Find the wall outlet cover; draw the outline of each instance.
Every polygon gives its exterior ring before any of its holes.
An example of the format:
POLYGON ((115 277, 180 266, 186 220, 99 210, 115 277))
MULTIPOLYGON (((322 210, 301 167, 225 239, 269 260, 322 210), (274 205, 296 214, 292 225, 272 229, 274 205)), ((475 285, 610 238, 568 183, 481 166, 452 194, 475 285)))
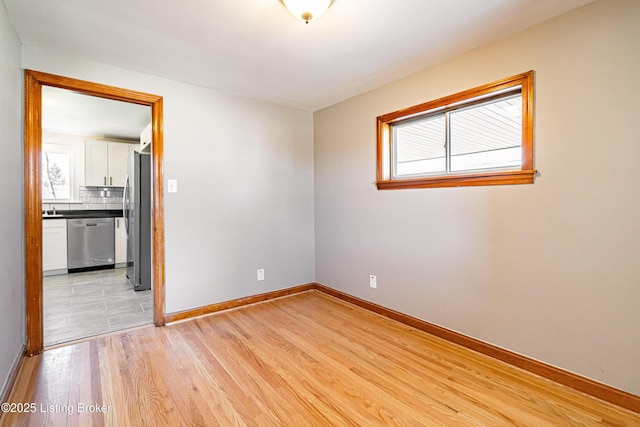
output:
POLYGON ((168 179, 167 182, 167 191, 170 193, 177 193, 178 190, 177 179, 168 179))

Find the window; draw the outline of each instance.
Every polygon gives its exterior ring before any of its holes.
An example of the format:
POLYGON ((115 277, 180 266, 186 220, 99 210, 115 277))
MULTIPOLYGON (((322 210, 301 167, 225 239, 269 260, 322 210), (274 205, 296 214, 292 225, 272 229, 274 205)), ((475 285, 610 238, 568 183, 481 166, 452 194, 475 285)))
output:
POLYGON ((80 184, 79 177, 81 165, 79 161, 80 155, 80 147, 73 144, 44 143, 42 149, 41 166, 42 164, 42 197, 44 201, 74 201, 78 199, 79 185, 80 184))
POLYGON ((536 172, 533 168, 533 71, 525 73, 446 97, 378 117, 378 168, 377 185, 379 189, 415 188, 482 185, 523 184, 532 183, 536 172))
POLYGON ((63 153, 52 151, 43 151, 42 164, 43 199, 60 200, 58 199, 69 200, 71 197, 71 155, 68 153, 63 153))

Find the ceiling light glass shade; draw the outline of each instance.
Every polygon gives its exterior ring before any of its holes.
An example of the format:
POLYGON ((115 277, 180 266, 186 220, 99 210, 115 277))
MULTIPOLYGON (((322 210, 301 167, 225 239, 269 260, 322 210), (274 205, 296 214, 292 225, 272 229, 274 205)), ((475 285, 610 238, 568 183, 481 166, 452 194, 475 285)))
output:
POLYGON ((304 21, 308 24, 310 20, 315 20, 322 16, 332 4, 333 0, 280 0, 292 15, 304 21))

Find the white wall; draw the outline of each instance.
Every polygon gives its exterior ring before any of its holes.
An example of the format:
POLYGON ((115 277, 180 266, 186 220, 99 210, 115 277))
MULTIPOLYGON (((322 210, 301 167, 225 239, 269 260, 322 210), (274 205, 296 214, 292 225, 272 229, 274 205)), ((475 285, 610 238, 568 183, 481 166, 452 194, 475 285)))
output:
POLYGON ((24 342, 24 279, 23 210, 14 208, 23 205, 22 188, 23 177, 22 160, 22 112, 23 80, 20 64, 20 43, 8 20, 4 5, 0 3, 0 50, 2 57, 0 61, 0 143, 0 180, 2 187, 0 194, 2 199, 1 207, 11 207, 0 212, 0 372, 0 397, 6 386, 6 380, 20 353, 24 342))
POLYGON ((640 1, 599 1, 496 43, 478 49, 381 88, 323 110, 314 114, 315 152, 316 279, 323 284, 640 395, 640 187, 636 174, 640 157, 640 50, 640 1), (534 185, 378 191, 375 187, 376 116, 530 70, 536 71, 535 142, 535 166, 540 172, 534 185), (368 288, 368 274, 378 275, 378 290, 368 288))
POLYGON ((174 312, 314 281, 313 156, 312 113, 258 102, 182 83, 24 46, 22 60, 25 68, 156 94, 164 98, 165 178, 178 179, 178 193, 165 193, 166 295, 167 312, 174 312), (259 267, 265 269, 266 281, 256 282, 256 271, 259 267))

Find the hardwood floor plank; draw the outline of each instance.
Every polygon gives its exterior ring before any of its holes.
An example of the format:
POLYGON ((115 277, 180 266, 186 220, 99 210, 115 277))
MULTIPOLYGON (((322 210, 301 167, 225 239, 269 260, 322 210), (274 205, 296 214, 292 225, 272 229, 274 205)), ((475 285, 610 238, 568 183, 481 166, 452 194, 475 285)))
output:
POLYGON ((187 355, 194 363, 195 368, 202 380, 200 387, 208 391, 215 400, 219 406, 214 408, 217 417, 223 425, 245 425, 243 420, 255 418, 259 413, 253 402, 248 401, 246 394, 241 385, 237 384, 216 355, 218 349, 222 346, 220 341, 207 340, 207 336, 215 336, 214 334, 204 330, 197 322, 186 322, 177 325, 175 330, 169 331, 173 339, 182 340, 187 345, 183 346, 188 349, 187 355), (243 405, 244 398, 249 402, 243 405))
MULTIPOLYGON (((349 347, 355 349, 360 348, 360 352, 353 352, 349 355, 348 360, 357 360, 360 368, 352 367, 351 370, 361 369, 359 375, 366 375, 364 369, 368 368, 369 372, 376 371, 382 371, 386 375, 377 377, 373 382, 378 388, 386 382, 389 387, 394 387, 392 395, 412 390, 411 395, 404 396, 407 400, 420 402, 430 407, 430 412, 441 411, 445 417, 441 421, 448 425, 453 425, 455 420, 450 419, 451 414, 456 415, 460 412, 451 405, 457 397, 454 389, 445 390, 442 386, 434 386, 443 382, 452 372, 452 368, 442 364, 436 359, 429 359, 421 358, 408 352, 399 352, 399 346, 404 348, 404 343, 398 342, 374 335, 363 335, 356 324, 347 321, 343 323, 344 327, 334 328, 328 332, 332 340, 331 345, 325 351, 337 350, 331 354, 337 360, 344 359, 344 353, 349 351, 349 347), (431 390, 445 398, 436 399, 432 398, 426 403, 424 390, 431 390), (421 375, 416 377, 415 372, 416 368, 420 369, 421 375), (391 376, 393 384, 383 378, 391 376), (354 339, 360 339, 354 347, 354 339), (368 339, 361 340, 362 336, 368 339), (399 353, 403 356, 398 358, 399 353)), ((501 419, 493 414, 483 413, 482 408, 474 408, 474 416, 489 423, 496 423, 501 419)), ((332 312, 326 316, 334 316, 338 313, 332 312)), ((463 399, 468 407, 469 399, 463 399)), ((375 321, 379 319, 373 318, 369 321, 375 321)), ((319 314, 321 319, 324 314, 319 314)))
MULTIPOLYGON (((378 388, 385 382, 385 378, 392 378, 394 385, 399 384, 403 390, 413 390, 412 396, 405 396, 410 401, 428 405, 432 414, 439 409, 446 418, 441 419, 444 425, 467 424, 451 419, 452 414, 456 416, 461 412, 454 407, 452 400, 458 399, 455 388, 447 390, 440 385, 450 376, 453 369, 438 362, 425 361, 424 357, 413 357, 410 352, 399 352, 399 347, 404 347, 404 343, 375 335, 363 335, 354 322, 345 321, 342 328, 333 328, 329 334, 334 337, 332 344, 329 348, 336 348, 337 337, 347 337, 343 340, 345 345, 336 352, 334 356, 339 361, 341 351, 348 350, 348 346, 354 347, 352 343, 354 339, 365 336, 369 340, 360 340, 359 344, 362 348, 362 354, 353 354, 348 359, 358 361, 358 366, 362 369, 368 367, 370 371, 380 371, 386 374, 371 382, 378 388), (430 390, 434 392, 431 396, 425 394, 424 390, 430 390), (416 369, 420 369, 421 375, 415 376, 416 369), (429 401, 425 401, 425 397, 430 397, 429 401)), ((502 418, 477 407, 473 409, 475 419, 480 419, 492 425, 500 422, 502 418)), ((465 403, 469 407, 469 399, 464 399, 465 403)), ((372 318, 368 320, 375 322, 379 319, 372 318)), ((334 316, 338 313, 329 313, 328 316, 334 316)), ((394 396, 399 390, 394 390, 394 396)))
POLYGON ((143 328, 54 349, 24 360, 8 401, 43 404, 50 409, 33 413, 3 413, 0 426, 120 426, 143 425, 166 426, 319 426, 406 425, 423 426, 498 426, 521 425, 550 426, 640 426, 640 414, 601 401, 532 374, 320 292, 310 291, 158 328, 143 328), (79 404, 107 405, 108 412, 78 412, 79 404), (61 409, 73 407, 73 414, 61 409))
MULTIPOLYGON (((336 383, 343 387, 340 390, 344 398, 361 398, 356 391, 365 388, 372 389, 370 384, 352 371, 352 363, 344 364, 345 359, 344 354, 340 355, 336 352, 337 344, 336 340, 343 340, 338 334, 330 333, 330 345, 321 345, 323 352, 319 354, 307 368, 315 371, 320 378, 322 383, 330 383, 335 390, 336 383)), ((413 412, 412 408, 406 406, 392 395, 388 395, 381 399, 375 399, 379 401, 384 400, 394 401, 394 406, 399 406, 403 409, 397 413, 374 403, 366 402, 362 405, 353 405, 357 408, 367 408, 367 414, 358 414, 364 417, 364 421, 379 423, 382 421, 386 424, 391 424, 389 417, 402 419, 405 414, 413 412)), ((282 336, 281 341, 286 343, 300 341, 296 336, 280 325, 279 330, 282 336)), ((317 350, 317 344, 307 345, 297 348, 307 355, 317 350)), ((327 337, 320 334, 314 334, 313 340, 317 343, 324 343, 327 337)), ((355 355, 355 360, 366 360, 366 354, 355 355)), ((312 325, 301 324, 301 330, 306 331, 310 330, 312 325)), ((375 387, 377 394, 384 394, 385 390, 375 387)), ((423 414, 413 414, 420 419, 423 414)), ((269 324, 275 323, 277 319, 269 317, 275 321, 269 324)), ((422 421, 435 421, 434 419, 426 420, 422 421)), ((450 426, 452 420, 448 420, 450 426)))
MULTIPOLYGON (((353 398, 346 376, 338 377, 334 371, 339 367, 335 365, 327 365, 326 369, 322 366, 322 361, 310 357, 303 348, 294 348, 285 344, 289 342, 274 331, 269 331, 270 339, 269 348, 263 348, 262 344, 257 350, 262 358, 269 361, 269 366, 282 375, 285 369, 293 374, 293 378, 305 378, 305 381, 298 381, 289 389, 303 390, 312 396, 315 401, 319 401, 321 395, 325 409, 334 412, 336 417, 344 419, 350 419, 358 425, 369 424, 375 420, 370 411, 360 411, 358 406, 342 408, 340 404, 343 398, 353 398), (293 354, 298 356, 300 363, 292 366, 285 363, 293 354), (335 395, 336 391, 340 394, 335 395)), ((288 377, 291 382, 292 377, 288 377)))

